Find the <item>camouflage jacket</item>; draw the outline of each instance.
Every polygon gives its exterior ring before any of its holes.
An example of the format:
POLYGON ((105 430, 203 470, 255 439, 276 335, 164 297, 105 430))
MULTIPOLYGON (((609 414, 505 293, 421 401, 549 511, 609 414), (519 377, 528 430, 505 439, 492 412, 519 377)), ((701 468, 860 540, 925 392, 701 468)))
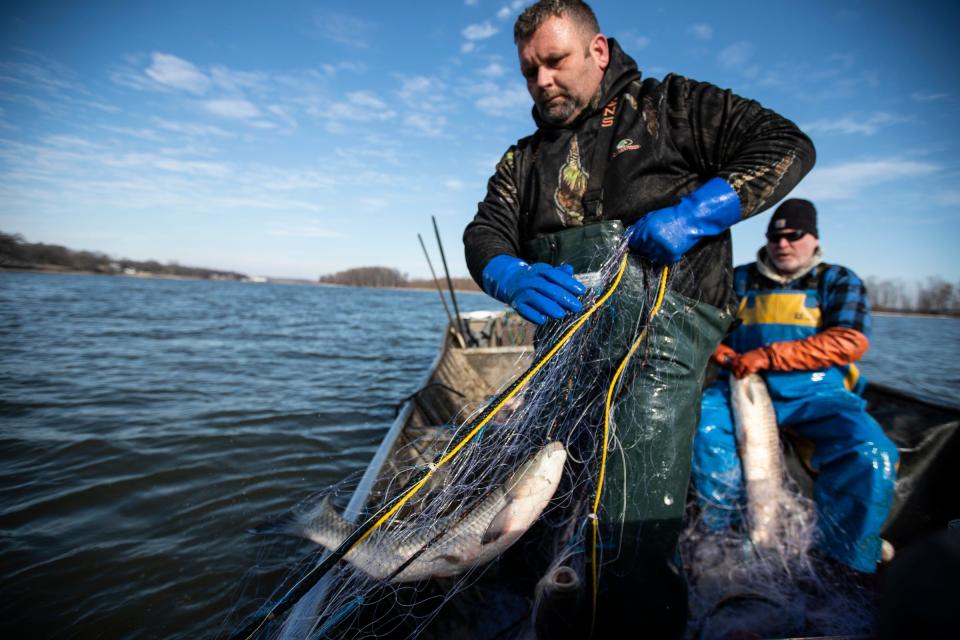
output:
MULTIPOLYGON (((463 234, 467 261, 472 277, 480 284, 482 270, 490 259, 502 253, 522 257, 527 240, 584 223, 583 197, 593 164, 595 142, 602 124, 610 125, 608 105, 616 98, 616 114, 604 181, 602 219, 620 219, 626 227, 647 213, 671 205, 713 177, 724 178, 740 196, 742 219, 755 215, 783 198, 814 165, 815 151, 812 142, 795 124, 752 100, 743 99, 728 90, 675 75, 668 75, 661 81, 641 78, 634 61, 610 38, 610 62, 602 82, 598 107, 586 109, 573 124, 558 129, 541 121, 533 108, 538 130, 509 148, 498 164, 477 213, 463 234)), ((673 289, 686 296, 724 308, 733 303, 731 238, 729 231, 698 243, 674 269, 673 289)))

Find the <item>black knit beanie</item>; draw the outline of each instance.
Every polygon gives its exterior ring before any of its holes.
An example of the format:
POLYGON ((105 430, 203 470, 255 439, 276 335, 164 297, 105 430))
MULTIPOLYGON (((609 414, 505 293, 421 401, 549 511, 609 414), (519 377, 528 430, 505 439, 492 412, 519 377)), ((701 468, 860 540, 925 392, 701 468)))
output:
POLYGON ((787 229, 803 230, 818 238, 817 219, 817 213, 815 207, 810 201, 803 199, 790 199, 785 201, 777 208, 770 221, 767 231, 768 236, 782 230, 787 229))

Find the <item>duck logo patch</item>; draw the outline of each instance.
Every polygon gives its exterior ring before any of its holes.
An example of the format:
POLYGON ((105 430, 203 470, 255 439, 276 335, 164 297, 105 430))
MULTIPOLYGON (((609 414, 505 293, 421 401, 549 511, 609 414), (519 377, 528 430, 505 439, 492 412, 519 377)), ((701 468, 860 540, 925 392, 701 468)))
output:
POLYGON ((618 142, 614 151, 611 157, 614 158, 623 153, 629 151, 641 149, 639 144, 635 144, 633 140, 628 138, 629 139, 624 139, 618 142))

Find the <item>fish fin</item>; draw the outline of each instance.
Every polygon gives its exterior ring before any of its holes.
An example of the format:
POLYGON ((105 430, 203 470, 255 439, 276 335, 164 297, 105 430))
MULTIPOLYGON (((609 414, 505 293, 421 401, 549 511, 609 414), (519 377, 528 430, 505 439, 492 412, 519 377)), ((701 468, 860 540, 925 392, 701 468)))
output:
POLYGON ((308 539, 328 546, 327 538, 344 539, 352 530, 352 525, 341 517, 332 505, 330 496, 325 496, 320 502, 308 507, 301 506, 274 520, 255 527, 248 530, 249 533, 261 535, 284 535, 308 539), (316 530, 321 527, 328 535, 318 535, 316 530))
POLYGON ((510 507, 512 502, 508 497, 505 506, 496 514, 484 532, 481 539, 481 544, 486 545, 494 542, 513 530, 515 527, 513 521, 514 514, 510 507))
POLYGON ((444 554, 438 557, 445 562, 458 567, 464 564, 468 561, 468 557, 464 555, 450 554, 444 554))

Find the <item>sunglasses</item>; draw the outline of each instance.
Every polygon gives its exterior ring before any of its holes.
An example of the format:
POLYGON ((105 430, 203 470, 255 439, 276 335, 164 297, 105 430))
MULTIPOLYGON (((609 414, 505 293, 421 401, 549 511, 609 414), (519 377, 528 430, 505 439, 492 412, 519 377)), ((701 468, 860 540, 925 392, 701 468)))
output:
POLYGON ((785 239, 791 243, 798 241, 804 237, 807 233, 805 230, 795 230, 794 231, 775 233, 768 233, 766 236, 768 241, 772 243, 779 243, 781 239, 785 239))

